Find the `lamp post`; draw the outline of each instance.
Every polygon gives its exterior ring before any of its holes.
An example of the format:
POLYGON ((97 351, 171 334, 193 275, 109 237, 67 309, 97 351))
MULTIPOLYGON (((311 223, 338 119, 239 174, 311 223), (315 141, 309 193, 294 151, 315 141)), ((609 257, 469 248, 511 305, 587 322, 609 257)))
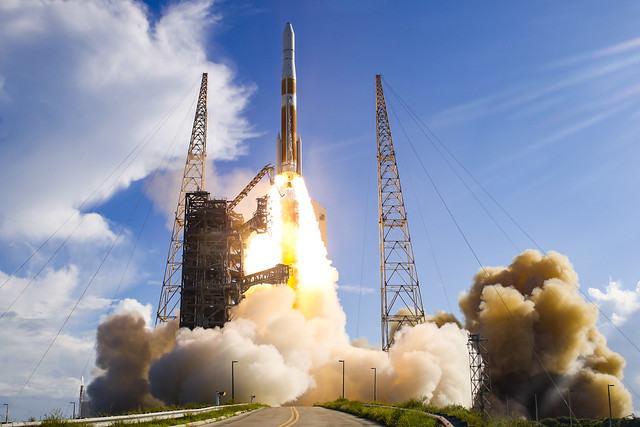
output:
POLYGON ((574 390, 572 389, 568 389, 568 403, 570 415, 570 426, 572 427, 573 423, 573 415, 571 407, 571 392, 574 390))
POLYGON ((342 363, 342 399, 345 399, 345 391, 344 387, 345 373, 345 362, 344 360, 340 360, 337 362, 342 363))
POLYGON ((4 406, 6 406, 6 412, 5 423, 8 423, 8 419, 9 405, 5 403, 4 406))
POLYGON ((72 419, 75 419, 75 411, 76 407, 75 405, 75 401, 72 401, 69 403, 73 404, 73 408, 72 419))
POLYGON ((612 415, 611 404, 610 387, 614 387, 614 385, 609 384, 607 385, 608 389, 608 395, 609 413, 609 426, 611 427, 612 425, 612 415))
POLYGON ((370 368, 373 370, 374 374, 374 385, 373 400, 374 402, 377 401, 377 371, 375 367, 370 368))
POLYGON ((235 403, 235 393, 234 376, 234 364, 239 362, 235 360, 232 360, 231 364, 232 382, 232 401, 233 399, 235 403))

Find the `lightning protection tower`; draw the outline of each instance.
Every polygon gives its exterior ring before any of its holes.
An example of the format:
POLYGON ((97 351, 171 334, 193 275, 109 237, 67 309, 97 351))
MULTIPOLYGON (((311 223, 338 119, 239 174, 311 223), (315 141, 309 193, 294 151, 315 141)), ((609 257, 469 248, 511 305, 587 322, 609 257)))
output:
POLYGON ((404 325, 415 325, 424 321, 424 313, 415 264, 396 160, 380 75, 376 75, 376 108, 379 220, 380 256, 381 290, 381 314, 382 350, 388 351, 393 342, 393 333, 404 325))
POLYGON ((490 400, 491 390, 491 379, 490 375, 488 350, 486 345, 488 340, 484 338, 479 334, 474 334, 470 333, 468 336, 468 341, 467 345, 469 353, 471 376, 472 395, 473 409, 479 412, 484 416, 488 415, 492 407, 490 400))
POLYGON ((191 136, 190 143, 174 220, 172 235, 157 313, 156 322, 165 322, 176 317, 176 309, 180 303, 183 239, 186 194, 204 191, 205 185, 205 167, 207 123, 207 73, 203 73, 199 95, 191 136))

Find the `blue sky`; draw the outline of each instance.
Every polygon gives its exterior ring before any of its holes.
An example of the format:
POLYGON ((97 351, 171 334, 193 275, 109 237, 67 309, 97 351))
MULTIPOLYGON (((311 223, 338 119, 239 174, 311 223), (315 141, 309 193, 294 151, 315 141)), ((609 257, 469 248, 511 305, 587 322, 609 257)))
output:
MULTIPOLYGON (((534 246, 520 227, 543 249, 567 254, 579 274, 582 288, 637 346, 638 336, 640 230, 638 226, 640 137, 640 5, 634 2, 575 1, 419 2, 358 1, 334 2, 170 1, 166 2, 46 1, 4 1, 0 8, 0 190, 0 263, 1 285, 68 217, 72 220, 0 290, 2 312, 26 288, 0 323, 0 339, 30 354, 18 362, 8 345, 0 353, 3 369, 13 373, 0 380, 0 399, 12 402, 87 284, 87 294, 12 410, 20 416, 39 416, 55 406, 68 409, 92 346, 95 327, 122 279, 118 300, 131 297, 155 313, 170 236, 167 224, 177 199, 176 183, 184 162, 200 73, 209 71, 209 192, 231 198, 266 164, 274 161, 279 119, 282 30, 289 20, 295 28, 298 87, 298 130, 303 140, 303 173, 311 196, 327 209, 329 256, 340 273, 339 294, 346 313, 348 335, 380 343, 374 74, 383 76, 425 309, 458 312, 457 295, 468 288, 480 266, 445 210, 419 161, 423 162, 482 266, 507 265, 517 253, 534 246), (392 88, 519 225, 515 226, 472 180, 466 181, 506 233, 507 239, 420 132, 392 92, 392 88), (129 168, 91 195, 132 148, 150 141, 129 168), (78 230, 30 285, 28 284, 78 223, 78 230), (123 236, 93 281, 99 263, 122 228, 123 236), (129 258, 149 210, 150 215, 130 262, 129 258), (425 227, 431 240, 440 272, 435 267, 425 227)), ((626 380, 640 393, 640 354, 602 315, 599 323, 612 348, 627 358, 626 380)))

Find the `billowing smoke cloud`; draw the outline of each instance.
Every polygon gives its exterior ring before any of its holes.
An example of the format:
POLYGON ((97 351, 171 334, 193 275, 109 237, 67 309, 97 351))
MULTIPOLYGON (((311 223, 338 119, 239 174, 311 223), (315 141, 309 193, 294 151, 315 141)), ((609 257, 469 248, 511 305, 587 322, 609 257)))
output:
POLYGON ((534 414, 534 400, 537 393, 540 415, 545 417, 567 415, 568 390, 572 390, 571 397, 573 411, 578 417, 593 418, 608 416, 607 383, 611 385, 613 415, 623 416, 633 412, 631 397, 621 381, 625 362, 621 356, 608 348, 605 337, 596 329, 597 307, 584 301, 578 290, 578 277, 566 256, 553 252, 544 255, 534 250, 528 250, 515 258, 509 267, 486 268, 477 273, 471 290, 460 298, 460 306, 466 318, 466 328, 488 339, 492 386, 498 412, 502 403, 509 399, 511 411, 515 408, 524 415, 534 414))
MULTIPOLYGON (((438 405, 459 404, 470 405, 470 389, 466 332, 452 322, 439 326, 431 322, 399 331, 389 352, 352 345, 345 331, 346 317, 337 297, 337 272, 332 266, 321 238, 309 198, 303 183, 296 178, 294 187, 299 205, 299 228, 275 222, 270 233, 256 236, 250 243, 245 265, 248 273, 270 267, 281 260, 281 251, 294 251, 288 257, 294 261, 295 279, 286 286, 257 285, 250 289, 245 298, 233 311, 233 319, 221 329, 180 329, 174 339, 170 331, 148 332, 141 323, 124 320, 114 316, 100 329, 99 363, 107 373, 96 379, 90 390, 92 398, 101 400, 101 406, 121 409, 125 406, 150 405, 158 399, 166 404, 213 403, 217 391, 231 392, 231 364, 235 359, 235 400, 248 401, 253 394, 258 401, 273 405, 289 403, 304 404, 335 399, 342 394, 342 365, 338 360, 344 360, 345 396, 350 399, 373 400, 373 368, 377 368, 378 400, 392 402, 421 396, 438 405), (135 391, 135 396, 118 396, 110 391, 124 389, 135 391), (106 330, 112 330, 118 340, 111 339, 106 330), (127 333, 140 338, 124 338, 127 333), (127 380, 138 386, 129 388, 127 380), (154 338, 161 342, 152 345, 154 338)), ((280 206, 276 203, 271 205, 273 218, 281 217, 280 206)), ((274 186, 270 200, 282 200, 274 186)))
MULTIPOLYGON (((335 399, 342 394, 342 370, 344 361, 345 396, 350 399, 373 400, 373 368, 377 369, 378 401, 395 402, 418 396, 435 405, 461 404, 469 407, 471 399, 467 333, 452 315, 440 312, 428 318, 427 322, 397 331, 390 352, 351 343, 345 331, 346 317, 337 297, 337 273, 328 259, 306 189, 300 178, 294 178, 292 188, 283 189, 280 175, 270 192, 271 232, 255 236, 250 242, 244 266, 249 274, 284 261, 293 265, 294 274, 287 286, 257 285, 248 291, 245 298, 233 311, 233 319, 221 329, 181 329, 174 335, 175 327, 151 331, 131 318, 112 317, 99 331, 99 365, 107 371, 88 389, 104 409, 151 405, 160 401, 166 404, 213 403, 217 391, 231 392, 231 367, 234 360, 235 400, 248 401, 252 395, 259 401, 272 405, 289 403, 304 404, 335 399), (294 201, 298 201, 298 224, 287 221, 294 201)), ((613 384, 613 413, 624 416, 632 411, 630 396, 621 382, 624 359, 607 348, 605 338, 596 330, 597 307, 587 304, 577 291, 577 276, 567 258, 551 251, 546 257, 535 251, 525 251, 508 268, 488 268, 479 272, 470 291, 460 299, 468 330, 488 338, 495 411, 500 413, 502 403, 509 399, 510 409, 531 416, 536 393, 542 416, 566 415, 566 391, 571 388, 574 414, 584 417, 600 417, 607 414, 607 384, 613 384)))
POLYGON ((148 329, 143 315, 137 312, 130 312, 125 314, 113 315, 97 328, 97 367, 104 370, 103 374, 97 377, 89 386, 87 390, 91 398, 91 409, 98 413, 116 413, 139 407, 159 406, 163 403, 150 395, 147 374, 152 361, 173 348, 177 327, 177 322, 171 322, 160 326, 155 329, 148 329))
POLYGON ((396 344, 388 354, 378 350, 351 346, 343 328, 337 327, 334 322, 344 314, 330 311, 339 307, 334 291, 329 292, 317 309, 325 313, 306 319, 304 311, 295 308, 296 295, 290 287, 265 287, 259 286, 237 307, 236 318, 221 329, 209 330, 197 329, 193 330, 181 329, 178 335, 175 349, 154 363, 149 374, 152 394, 167 403, 215 402, 215 391, 231 391, 231 360, 238 360, 235 370, 235 398, 245 401, 253 394, 260 401, 273 405, 291 402, 304 404, 335 399, 342 394, 342 366, 337 360, 345 360, 345 395, 351 399, 372 400, 373 366, 377 369, 378 400, 397 401, 420 395, 440 404, 469 403, 468 357, 465 350, 466 334, 454 325, 447 325, 440 330, 435 324, 425 324, 403 331, 396 336, 396 344))

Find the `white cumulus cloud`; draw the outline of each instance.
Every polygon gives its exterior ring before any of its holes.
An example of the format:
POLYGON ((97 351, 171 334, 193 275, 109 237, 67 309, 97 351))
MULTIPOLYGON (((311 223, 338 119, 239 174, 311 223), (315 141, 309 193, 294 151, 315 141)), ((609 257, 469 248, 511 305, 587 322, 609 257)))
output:
POLYGON ((634 312, 640 310, 640 281, 636 286, 635 290, 624 290, 621 282, 610 280, 604 292, 596 288, 589 288, 588 292, 590 297, 594 299, 604 309, 612 312, 612 320, 614 324, 618 326, 626 322, 634 312))
MULTIPOLYGON (((98 274, 97 269, 122 226, 112 209, 93 209, 136 182, 152 175, 166 155, 167 165, 184 164, 202 72, 208 72, 209 94, 208 159, 234 159, 245 152, 243 141, 254 134, 242 113, 254 88, 237 84, 226 59, 214 62, 207 57, 206 41, 222 17, 215 13, 213 0, 177 0, 151 18, 146 5, 137 0, 0 0, 0 199, 0 315, 0 359, 0 397, 11 406, 12 418, 23 419, 30 414, 38 418, 55 406, 64 406, 77 396, 80 375, 91 354, 98 317, 110 306, 114 288, 121 276, 133 242, 134 226, 129 227, 98 274), (77 302, 77 308, 27 385, 27 380, 77 302), (54 235, 20 270, 16 270, 46 239, 54 235), (67 238, 64 248, 58 252, 58 245, 67 238), (12 403, 24 386, 21 397, 12 403)), ((122 287, 147 281, 145 266, 137 264, 137 254, 128 268, 122 287)), ((150 325, 152 307, 126 298, 115 309, 140 311, 150 325)), ((179 188, 163 188, 167 194, 177 195, 179 188)), ((87 381, 92 367, 90 363, 84 377, 87 381)))
MULTIPOLYGON (((180 128, 187 134, 177 140, 187 142, 201 74, 208 71, 210 113, 208 149, 209 159, 234 158, 244 152, 241 141, 250 135, 248 123, 241 114, 253 89, 234 84, 232 72, 228 66, 207 60, 203 33, 220 19, 212 14, 212 0, 178 2, 164 11, 157 21, 151 23, 142 4, 132 0, 115 1, 101 0, 34 1, 0 1, 0 179, 4 184, 0 194, 12 203, 0 204, 0 238, 25 238, 37 242, 51 235, 66 218, 71 218, 62 236, 84 221, 74 238, 113 239, 112 224, 96 215, 85 218, 95 202, 146 176, 158 166, 180 128), (114 169, 161 122, 162 126, 144 151, 124 171, 120 170, 99 187, 114 169), (164 118, 180 99, 185 99, 174 113, 164 118)), ((187 146, 174 152, 181 160, 187 146)))

